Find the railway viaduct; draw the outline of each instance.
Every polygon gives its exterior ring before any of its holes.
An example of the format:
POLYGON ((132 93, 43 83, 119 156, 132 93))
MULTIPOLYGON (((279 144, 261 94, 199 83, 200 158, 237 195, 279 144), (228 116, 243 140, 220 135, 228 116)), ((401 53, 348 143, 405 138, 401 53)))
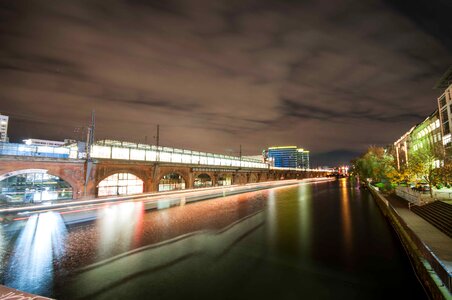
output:
POLYGON ((212 166, 169 163, 157 163, 138 161, 103 159, 94 159, 90 167, 85 160, 62 159, 12 156, 0 156, 0 180, 21 172, 37 170, 56 176, 67 182, 72 188, 74 199, 93 198, 98 196, 98 187, 100 182, 109 176, 120 173, 128 173, 136 176, 143 181, 143 192, 157 192, 161 179, 168 174, 178 174, 185 181, 185 188, 193 188, 195 180, 199 175, 204 174, 208 175, 213 186, 219 185, 218 179, 228 177, 230 184, 243 184, 268 181, 320 177, 328 175, 326 171, 311 171, 243 168, 221 166, 221 167, 212 166), (89 176, 85 175, 89 172, 89 176))

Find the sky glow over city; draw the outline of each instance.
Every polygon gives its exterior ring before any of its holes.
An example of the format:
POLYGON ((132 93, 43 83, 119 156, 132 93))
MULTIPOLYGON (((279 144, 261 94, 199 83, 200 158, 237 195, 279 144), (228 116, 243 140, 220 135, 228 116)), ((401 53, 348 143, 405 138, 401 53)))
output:
POLYGON ((314 165, 326 162, 319 155, 332 152, 329 158, 352 157, 370 144, 384 145, 390 143, 435 109, 435 100, 441 92, 432 88, 452 61, 451 25, 446 12, 451 10, 448 2, 410 1, 180 1, 3 1, 0 5, 0 45, 1 113, 10 116, 9 136, 13 142, 31 137, 48 139, 85 138, 80 129, 88 124, 92 108, 96 110, 96 138, 103 138, 152 143, 156 124, 161 125, 161 144, 173 147, 236 155, 242 143, 244 154, 255 155, 268 146, 290 144, 311 150, 314 165))

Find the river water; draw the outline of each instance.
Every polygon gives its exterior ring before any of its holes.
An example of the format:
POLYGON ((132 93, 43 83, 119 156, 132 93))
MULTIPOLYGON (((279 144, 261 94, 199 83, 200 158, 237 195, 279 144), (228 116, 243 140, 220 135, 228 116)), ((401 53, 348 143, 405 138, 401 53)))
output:
POLYGON ((411 299, 423 299, 427 298, 399 241, 367 191, 359 189, 355 182, 345 179, 335 181, 316 183, 306 183, 214 199, 145 213, 142 202, 133 202, 107 206, 100 211, 96 221, 76 226, 65 226, 58 214, 48 213, 30 218, 20 231, 10 232, 6 226, 2 227, 0 250, 2 284, 29 292, 61 299, 251 299, 260 298, 283 299, 376 299, 400 297, 411 299))

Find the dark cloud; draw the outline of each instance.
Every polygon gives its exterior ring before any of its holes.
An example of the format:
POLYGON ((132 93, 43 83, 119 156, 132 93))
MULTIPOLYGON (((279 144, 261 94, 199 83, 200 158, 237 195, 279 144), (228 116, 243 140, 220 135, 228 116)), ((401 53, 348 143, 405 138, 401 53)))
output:
POLYGON ((361 109, 357 108, 351 108, 351 110, 337 110, 337 107, 324 108, 313 105, 305 104, 289 99, 282 99, 281 108, 284 117, 294 117, 302 119, 313 119, 331 122, 356 120, 356 122, 369 121, 392 122, 416 121, 424 117, 423 115, 412 113, 406 113, 402 112, 394 115, 387 115, 375 112, 370 108, 361 109))
POLYGON ((14 141, 28 136, 61 139, 80 135, 73 129, 87 124, 92 109, 97 110, 97 136, 143 142, 145 136, 154 136, 155 124, 161 124, 162 143, 172 146, 219 152, 237 148, 242 144, 246 154, 260 153, 261 149, 274 144, 295 144, 310 149, 312 153, 326 153, 339 159, 335 153, 355 153, 370 144, 389 144, 434 110, 438 92, 431 88, 452 62, 451 27, 445 14, 450 3, 442 1, 386 1, 264 1, 174 0, 164 1, 122 0, 39 1, 5 0, 0 3, 0 112, 11 115, 10 135, 14 141))

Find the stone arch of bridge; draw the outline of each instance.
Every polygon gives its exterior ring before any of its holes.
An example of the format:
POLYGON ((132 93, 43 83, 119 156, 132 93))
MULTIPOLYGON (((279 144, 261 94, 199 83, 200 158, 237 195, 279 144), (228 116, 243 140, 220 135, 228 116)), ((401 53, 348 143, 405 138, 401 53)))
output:
POLYGON ((184 174, 184 172, 182 172, 171 170, 172 171, 163 172, 158 176, 156 180, 153 184, 154 188, 155 191, 159 191, 159 185, 162 179, 167 175, 175 174, 179 175, 182 179, 184 183, 185 187, 185 189, 190 188, 190 185, 191 183, 187 175, 184 174))
POLYGON ((215 185, 216 181, 215 174, 210 172, 198 172, 194 174, 193 179, 193 187, 195 188, 210 187, 215 185))
POLYGON ((193 179, 195 179, 199 176, 203 174, 209 175, 208 176, 212 179, 210 180, 215 181, 215 179, 218 175, 214 172, 210 171, 195 171, 197 172, 193 172, 193 179))
POLYGON ((128 168, 117 168, 109 170, 105 172, 95 180, 95 194, 97 197, 99 192, 98 189, 101 182, 110 177, 116 174, 131 174, 135 176, 142 181, 143 185, 143 189, 142 192, 144 192, 148 191, 149 178, 142 173, 128 168))
POLYGON ((116 174, 125 173, 131 174, 139 178, 144 182, 148 179, 146 175, 145 177, 143 174, 132 169, 122 168, 124 169, 113 169, 103 173, 102 176, 98 177, 96 180, 96 186, 102 181, 111 176, 116 174))
POLYGON ((258 174, 258 182, 262 182, 270 180, 268 179, 268 175, 266 173, 262 172, 258 174))
POLYGON ((245 173, 235 173, 233 177, 233 184, 246 184, 248 179, 247 178, 247 174, 245 173))
POLYGON ((221 185, 232 185, 234 184, 233 180, 234 178, 234 174, 231 172, 223 172, 216 174, 217 176, 216 181, 216 185, 220 185, 220 181, 221 183, 221 185), (230 184, 225 184, 225 183, 229 183, 230 184))
POLYGON ((247 183, 257 183, 259 181, 259 177, 257 173, 250 173, 248 177, 247 175, 248 178, 247 183))
POLYGON ((39 173, 48 174, 59 178, 68 184, 72 188, 73 198, 77 197, 77 194, 80 190, 80 182, 71 177, 69 173, 66 173, 60 170, 62 169, 42 168, 23 168, 25 169, 10 170, 6 172, 2 172, 0 175, 0 181, 4 180, 11 177, 23 174, 32 173, 39 173))

